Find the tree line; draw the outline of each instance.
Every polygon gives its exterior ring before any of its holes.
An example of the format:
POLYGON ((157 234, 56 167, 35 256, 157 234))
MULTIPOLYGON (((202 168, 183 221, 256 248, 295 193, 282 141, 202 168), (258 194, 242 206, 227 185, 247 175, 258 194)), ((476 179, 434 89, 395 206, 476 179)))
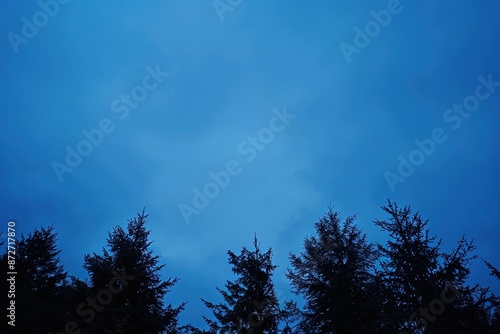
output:
MULTIPOLYGON (((2 322, 2 333, 58 334, 63 333, 81 334, 108 333, 140 334, 181 333, 197 334, 212 333, 244 334, 285 333, 354 333, 500 333, 500 297, 478 283, 469 284, 470 265, 477 257, 475 245, 463 236, 452 251, 443 252, 441 240, 430 234, 427 221, 408 206, 402 207, 390 201, 382 208, 388 219, 373 221, 388 236, 385 244, 370 242, 351 216, 344 219, 331 208, 315 224, 315 234, 304 238, 302 252, 289 255, 290 265, 286 273, 294 292, 303 302, 279 299, 273 281, 275 266, 272 260, 272 249, 262 250, 256 236, 252 248, 243 247, 239 253, 228 251, 228 262, 237 278, 218 289, 222 301, 218 303, 201 299, 213 316, 204 317, 208 330, 179 322, 179 314, 185 311, 186 303, 178 305, 167 304, 168 296, 179 278, 162 279, 159 271, 165 266, 153 252, 146 223, 148 216, 144 211, 128 221, 126 228, 117 225, 108 233, 107 244, 99 253, 85 254, 83 266, 89 275, 84 280, 68 274, 58 258, 62 250, 57 245, 57 234, 52 226, 37 229, 16 241, 16 276, 15 289, 16 316, 15 327, 2 322)), ((3 271, 2 290, 5 294, 9 289, 7 251, 1 258, 3 271)), ((483 259, 492 276, 500 280, 500 271, 491 263, 483 259)), ((4 301, 4 311, 10 306, 4 301)))

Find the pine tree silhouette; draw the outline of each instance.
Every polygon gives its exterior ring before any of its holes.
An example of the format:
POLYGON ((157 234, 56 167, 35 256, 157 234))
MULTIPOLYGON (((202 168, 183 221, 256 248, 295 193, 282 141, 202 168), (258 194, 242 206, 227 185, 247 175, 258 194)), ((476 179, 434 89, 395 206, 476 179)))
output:
MULTIPOLYGON (((65 323, 66 318, 63 288, 66 284, 67 273, 60 263, 59 255, 62 251, 56 246, 57 237, 53 225, 46 228, 36 229, 26 237, 24 235, 16 242, 15 267, 17 274, 15 279, 16 327, 6 327, 6 332, 17 333, 24 333, 45 334, 52 330, 55 331, 65 323)), ((7 268, 7 253, 2 256, 2 268, 7 268)))
POLYGON ((342 225, 339 213, 333 212, 331 208, 315 225, 316 235, 304 239, 304 250, 298 255, 290 254, 290 260, 292 267, 287 273, 295 293, 301 295, 306 301, 304 309, 301 313, 300 329, 306 333, 374 333, 376 328, 378 302, 377 298, 377 287, 374 275, 374 267, 377 254, 374 246, 366 241, 366 236, 362 234, 354 223, 355 217, 348 217, 342 225))
POLYGON ((458 246, 449 253, 441 252, 442 242, 429 234, 428 221, 423 219, 419 213, 412 214, 410 206, 401 208, 389 200, 388 205, 381 207, 389 216, 389 220, 375 220, 376 224, 389 234, 390 238, 385 246, 378 245, 383 258, 381 262, 381 276, 385 292, 383 308, 383 329, 390 332, 427 333, 470 333, 475 332, 488 333, 490 326, 488 322, 489 316, 488 304, 490 299, 488 290, 476 285, 472 287, 466 286, 465 282, 470 273, 469 262, 477 257, 473 253, 475 246, 463 237, 458 241, 458 246))
POLYGON ((272 278, 276 266, 272 264, 272 250, 261 253, 257 239, 254 236, 254 250, 250 251, 244 246, 239 256, 228 250, 229 262, 232 266, 232 271, 239 276, 234 282, 228 281, 225 286, 227 291, 217 288, 224 300, 223 304, 215 304, 202 299, 206 306, 211 309, 216 320, 211 320, 203 317, 210 328, 210 333, 252 333, 256 334, 265 333, 278 333, 280 323, 287 315, 286 311, 281 309, 276 294, 272 278))
POLYGON ((163 281, 160 276, 160 270, 165 266, 158 264, 160 256, 154 256, 150 247, 152 243, 148 238, 150 231, 145 228, 147 216, 144 211, 138 216, 130 220, 126 230, 117 225, 108 236, 107 243, 109 250, 103 249, 102 255, 85 255, 85 267, 91 278, 91 292, 96 294, 102 289, 111 285, 120 291, 113 295, 111 303, 103 306, 103 310, 96 317, 93 326, 103 331, 105 330, 127 334, 143 333, 145 334, 176 333, 181 330, 178 321, 178 316, 185 304, 173 308, 171 304, 164 305, 164 298, 179 279, 173 278, 163 281), (124 282, 120 277, 127 277, 124 282))

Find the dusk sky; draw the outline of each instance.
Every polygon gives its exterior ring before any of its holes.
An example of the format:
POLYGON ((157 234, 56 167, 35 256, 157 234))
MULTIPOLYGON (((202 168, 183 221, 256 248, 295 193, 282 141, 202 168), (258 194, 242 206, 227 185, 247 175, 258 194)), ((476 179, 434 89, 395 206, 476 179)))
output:
MULTIPOLYGON (((239 253, 243 246, 251 246, 255 232, 263 250, 273 248, 276 286, 284 298, 294 298, 285 277, 289 252, 300 253, 304 237, 314 233, 314 223, 332 206, 344 217, 357 214, 357 223, 373 242, 384 242, 387 237, 372 221, 388 218, 380 208, 390 198, 401 206, 409 205, 429 220, 430 233, 443 239, 443 250, 451 250, 464 232, 468 239, 474 239, 478 255, 499 268, 500 202, 500 43, 500 2, 493 0, 471 1, 366 1, 362 2, 250 1, 94 1, 45 0, 38 1, 5 1, 0 4, 1 51, 0 231, 6 232, 9 219, 16 222, 18 235, 54 223, 64 268, 82 280, 87 274, 82 266, 84 253, 100 253, 109 231, 146 209, 154 252, 166 266, 162 271, 163 278, 178 277, 180 281, 167 296, 167 303, 189 302, 180 317, 181 322, 204 327, 201 315, 211 315, 198 298, 221 301, 216 289, 233 277, 227 261, 227 249, 239 253)), ((470 283, 479 282, 500 294, 500 284, 492 278, 480 258, 473 264, 470 283)))

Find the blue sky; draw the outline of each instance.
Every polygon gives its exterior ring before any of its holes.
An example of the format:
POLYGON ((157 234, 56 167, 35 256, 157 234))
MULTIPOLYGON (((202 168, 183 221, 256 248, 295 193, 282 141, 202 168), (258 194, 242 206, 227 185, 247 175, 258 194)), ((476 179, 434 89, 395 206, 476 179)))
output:
MULTIPOLYGON (((500 5, 494 0, 460 2, 378 1, 342 4, 317 2, 263 1, 234 1, 216 9, 211 1, 158 1, 56 2, 47 1, 49 16, 36 1, 11 2, 0 4, 1 102, 0 222, 16 221, 20 234, 55 222, 63 263, 70 273, 84 278, 83 254, 101 250, 108 232, 146 207, 154 250, 166 264, 165 277, 175 276, 181 279, 170 295, 169 303, 189 302, 180 320, 202 326, 201 314, 209 314, 198 299, 219 300, 215 287, 231 277, 226 252, 250 245, 255 232, 264 250, 272 246, 277 269, 275 284, 289 298, 289 287, 283 276, 289 251, 300 252, 304 236, 314 234, 314 224, 331 205, 344 216, 357 214, 357 222, 371 240, 383 242, 385 237, 372 222, 386 217, 380 209, 388 197, 402 205, 409 204, 430 220, 431 232, 444 240, 444 249, 451 249, 463 233, 476 242, 478 254, 499 267, 498 240, 500 233, 499 177, 500 95, 500 51, 498 43, 500 5), (194 207, 195 188, 201 191, 213 181, 209 173, 226 170, 228 163, 236 170, 201 210, 194 207), (87 153, 74 168, 66 165, 67 148, 78 150, 87 153), (419 164, 402 176, 398 172, 401 157, 419 164), (106 130, 88 146, 83 132, 100 128, 106 130), (186 220, 178 207, 183 203, 198 211, 186 220), (425 143, 429 154, 419 153, 415 140, 425 143), (471 110, 453 111, 454 105, 466 103, 471 110), (53 163, 68 167, 58 176, 53 163), (391 186, 386 173, 400 177, 391 186), (440 142, 428 143, 437 129, 440 142), (349 55, 342 51, 346 45, 357 50, 349 55), (275 119, 286 111, 290 119, 275 119), (35 19, 37 32, 29 29, 35 19), (381 23, 372 23, 377 15, 381 23)), ((472 281, 480 281, 500 293, 500 285, 489 277, 487 269, 479 261, 473 266, 472 281)))

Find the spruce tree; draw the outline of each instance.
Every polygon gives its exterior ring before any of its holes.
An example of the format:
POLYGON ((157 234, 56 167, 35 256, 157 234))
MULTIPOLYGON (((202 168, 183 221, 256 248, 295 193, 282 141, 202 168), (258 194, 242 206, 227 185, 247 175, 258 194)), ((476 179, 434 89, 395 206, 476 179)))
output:
POLYGON ((383 327, 384 331, 407 333, 436 333, 451 332, 456 333, 489 332, 489 291, 477 285, 467 287, 465 283, 470 273, 470 262, 477 257, 473 253, 476 247, 464 237, 459 240, 457 247, 448 253, 441 251, 442 242, 429 234, 428 221, 423 219, 419 213, 413 214, 409 206, 401 208, 389 200, 388 205, 381 208, 389 215, 389 220, 376 220, 375 224, 388 233, 390 238, 385 245, 378 245, 383 259, 380 264, 382 281, 385 293, 383 308, 383 327))
MULTIPOLYGON (((493 295, 491 299, 492 309, 491 319, 491 323, 492 329, 494 333, 500 333, 500 296, 494 295, 493 295)), ((500 271, 499 269, 483 259, 484 263, 486 264, 490 271, 490 275, 494 277, 498 280, 500 280, 500 271)))
POLYGON ((377 309, 378 305, 376 281, 374 275, 374 265, 377 258, 377 254, 374 246, 366 241, 366 237, 354 223, 355 217, 348 217, 342 224, 339 213, 333 212, 331 208, 315 225, 316 235, 304 239, 304 250, 298 255, 290 254, 290 261, 293 268, 288 270, 287 275, 291 282, 294 293, 301 295, 306 301, 304 309, 301 313, 300 330, 306 333, 371 333, 376 332, 377 309))
MULTIPOLYGON (((61 251, 57 246, 57 237, 53 225, 46 228, 36 229, 26 237, 22 235, 16 243, 15 254, 15 270, 16 274, 15 283, 16 326, 8 329, 10 333, 35 333, 45 334, 51 331, 55 332, 64 325, 67 319, 64 306, 63 288, 66 284, 67 273, 60 263, 59 255, 61 251)), ((2 255, 2 268, 7 269, 8 253, 2 255)))
POLYGON ((239 256, 228 250, 229 261, 233 272, 239 276, 234 282, 228 281, 225 285, 226 290, 218 289, 224 299, 223 303, 215 304, 202 299, 204 303, 213 313, 215 320, 204 318, 210 329, 210 333, 247 334, 278 333, 281 321, 286 319, 286 310, 280 308, 272 279, 273 273, 276 267, 272 262, 272 251, 270 247, 265 253, 261 253, 256 236, 254 240, 254 250, 250 251, 244 246, 239 256))
POLYGON ((499 280, 500 280, 500 270, 495 267, 490 263, 484 260, 483 260, 484 262, 490 270, 490 275, 494 277, 499 280))
POLYGON ((160 278, 160 271, 165 265, 159 265, 159 256, 155 256, 150 247, 152 243, 148 237, 150 233, 145 226, 148 215, 143 212, 136 217, 130 220, 126 230, 117 225, 109 234, 107 241, 108 249, 103 249, 102 255, 86 255, 84 266, 91 277, 91 292, 94 296, 104 288, 119 290, 112 295, 112 299, 109 305, 102 305, 103 309, 90 324, 92 330, 112 331, 127 334, 141 333, 145 334, 176 333, 181 330, 178 324, 178 316, 185 304, 175 307, 164 304, 164 298, 179 279, 171 278, 165 281, 160 278))

